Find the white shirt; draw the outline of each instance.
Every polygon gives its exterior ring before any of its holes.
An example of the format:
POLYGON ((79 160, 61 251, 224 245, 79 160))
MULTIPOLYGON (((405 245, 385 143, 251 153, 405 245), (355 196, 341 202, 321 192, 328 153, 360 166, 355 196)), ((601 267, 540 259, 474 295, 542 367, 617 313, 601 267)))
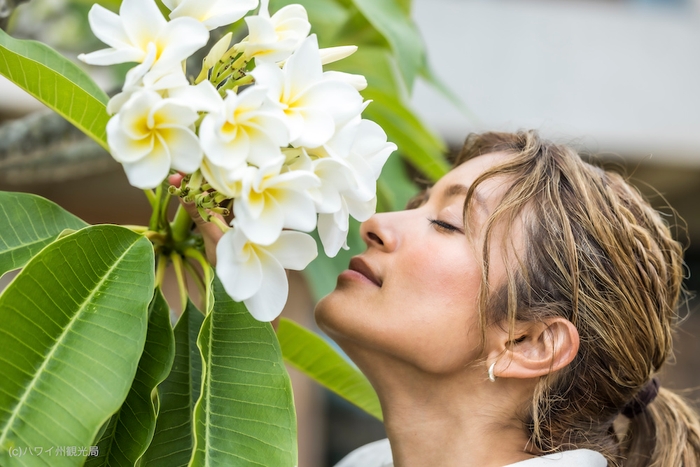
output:
MULTIPOLYGON (((583 449, 577 449, 543 456, 515 463, 503 467, 607 467, 607 462, 601 454, 591 450, 583 449)), ((388 439, 383 439, 358 448, 353 451, 340 461, 335 467, 393 467, 393 461, 390 446, 388 439)))

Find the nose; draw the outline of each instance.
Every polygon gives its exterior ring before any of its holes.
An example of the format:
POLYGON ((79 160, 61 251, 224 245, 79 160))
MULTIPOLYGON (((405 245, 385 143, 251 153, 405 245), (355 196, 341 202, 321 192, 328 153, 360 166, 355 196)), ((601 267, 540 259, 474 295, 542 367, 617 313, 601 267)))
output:
POLYGON ((368 248, 374 248, 385 251, 391 251, 395 249, 397 244, 397 232, 392 227, 391 218, 393 213, 379 213, 373 215, 370 219, 362 223, 360 229, 361 236, 368 248))

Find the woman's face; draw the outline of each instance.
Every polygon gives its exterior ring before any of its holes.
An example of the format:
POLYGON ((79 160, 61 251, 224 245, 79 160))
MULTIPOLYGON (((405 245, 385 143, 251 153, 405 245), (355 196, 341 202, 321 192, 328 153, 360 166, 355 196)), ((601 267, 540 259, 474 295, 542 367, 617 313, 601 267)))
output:
MULTIPOLYGON (((477 305, 480 277, 481 228, 507 188, 502 177, 491 178, 478 186, 468 222, 474 234, 473 245, 464 234, 463 208, 467 189, 478 176, 494 165, 503 162, 505 154, 493 153, 471 159, 449 172, 430 189, 427 201, 416 209, 375 215, 361 226, 361 233, 368 250, 351 261, 350 268, 339 276, 336 289, 318 303, 316 310, 317 323, 354 359, 359 355, 382 356, 401 361, 428 373, 446 373, 459 370, 479 357, 480 335, 478 324, 477 305)), ((492 242, 490 281, 497 284, 505 272, 496 246, 501 243, 496 229, 492 242)))

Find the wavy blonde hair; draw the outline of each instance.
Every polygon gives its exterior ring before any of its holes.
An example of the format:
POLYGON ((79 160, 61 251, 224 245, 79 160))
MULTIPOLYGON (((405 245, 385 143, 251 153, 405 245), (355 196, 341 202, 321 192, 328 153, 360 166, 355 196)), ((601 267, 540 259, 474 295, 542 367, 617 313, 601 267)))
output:
POLYGON ((671 355, 673 330, 678 321, 677 308, 682 295, 683 264, 681 244, 674 239, 666 222, 623 177, 585 162, 573 149, 544 141, 533 131, 515 133, 490 133, 469 136, 454 165, 486 153, 503 152, 510 154, 506 161, 483 174, 469 187, 464 218, 468 220, 472 197, 480 182, 505 174, 512 183, 485 226, 482 278, 479 300, 482 330, 493 323, 509 325, 512 334, 516 321, 540 321, 552 316, 564 317, 575 325, 580 335, 580 350, 571 365, 540 379, 523 419, 534 447, 541 452, 552 452, 585 447, 602 453, 613 467, 700 467, 700 423, 697 415, 680 397, 662 387, 656 399, 643 412, 614 428, 621 411, 650 380, 671 355), (524 224, 525 254, 508 264, 506 284, 490 288, 488 254, 493 228, 502 221, 510 228, 516 220, 524 224))

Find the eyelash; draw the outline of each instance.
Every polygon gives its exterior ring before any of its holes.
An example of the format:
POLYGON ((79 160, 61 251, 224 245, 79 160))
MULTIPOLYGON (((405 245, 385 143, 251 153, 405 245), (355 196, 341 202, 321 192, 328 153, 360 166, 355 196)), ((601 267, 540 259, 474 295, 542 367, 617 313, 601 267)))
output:
POLYGON ((428 218, 430 224, 434 225, 440 230, 450 232, 456 232, 461 233, 462 231, 461 229, 450 224, 436 219, 432 219, 428 218))

